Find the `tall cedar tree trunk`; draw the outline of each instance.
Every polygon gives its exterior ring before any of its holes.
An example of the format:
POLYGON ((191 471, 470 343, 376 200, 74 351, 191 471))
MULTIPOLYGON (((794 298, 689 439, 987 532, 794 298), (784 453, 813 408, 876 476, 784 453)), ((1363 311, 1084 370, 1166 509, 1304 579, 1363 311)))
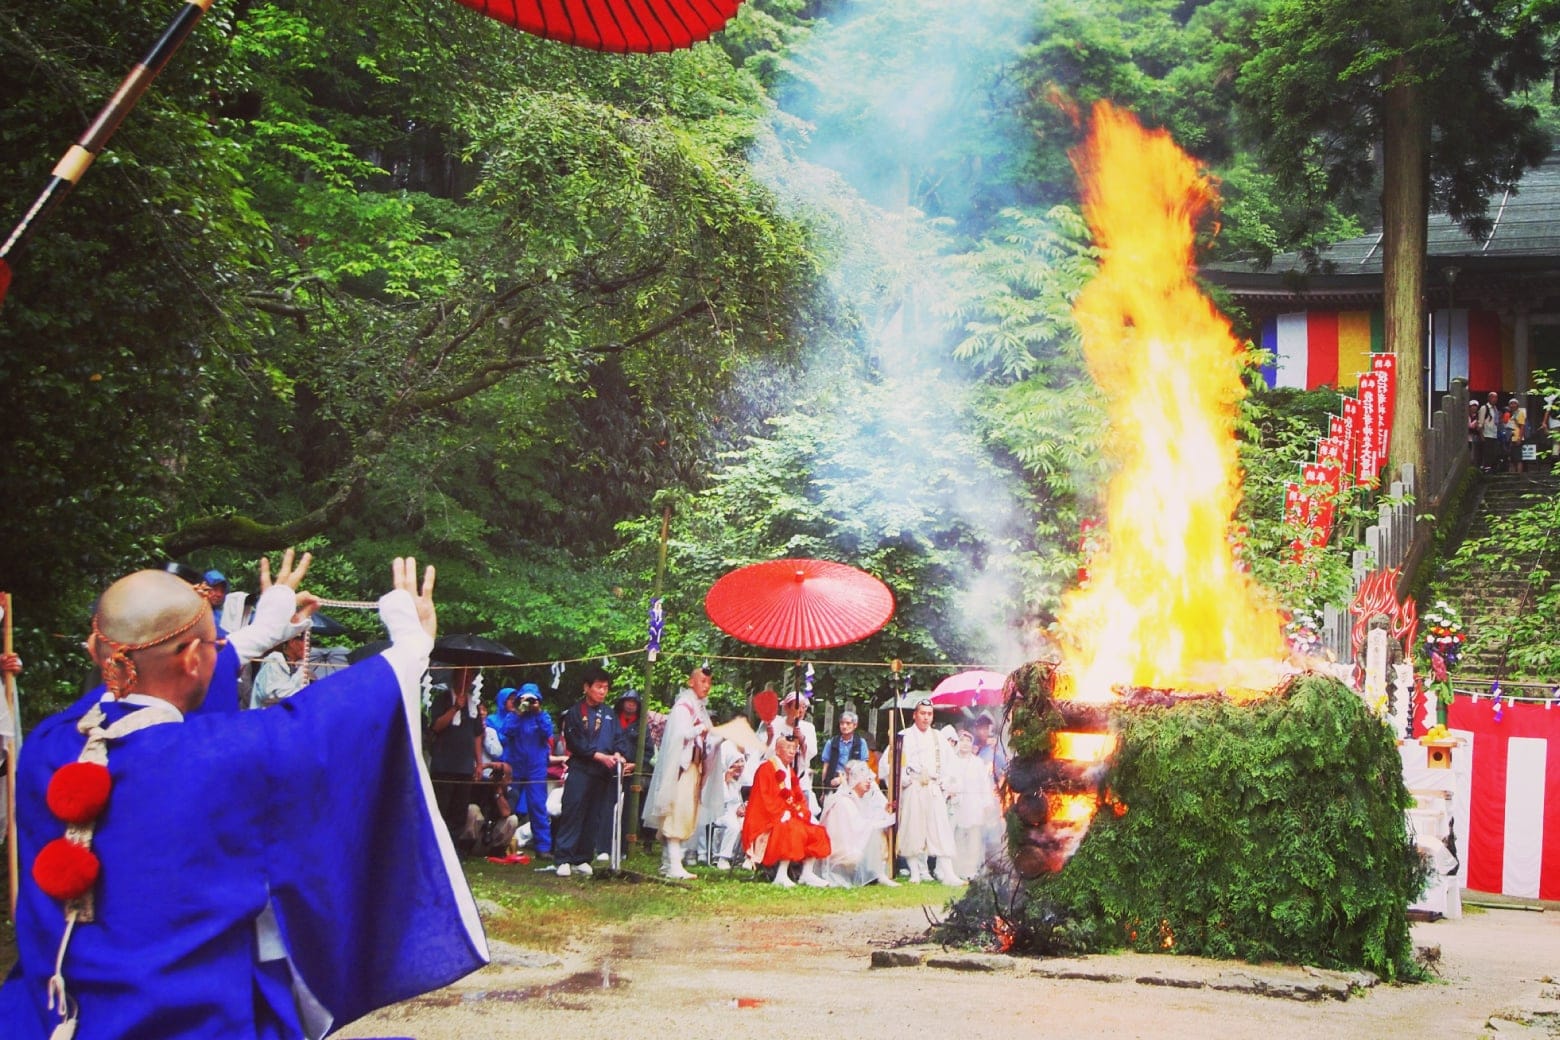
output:
POLYGON ((1423 480, 1423 442, 1421 434, 1426 415, 1423 367, 1426 327, 1423 299, 1427 240, 1428 125, 1421 86, 1414 80, 1406 62, 1401 58, 1394 69, 1394 85, 1386 94, 1383 125, 1383 282, 1386 349, 1397 354, 1397 369, 1389 459, 1391 467, 1384 473, 1383 484, 1391 481, 1402 466, 1412 464, 1418 479, 1423 480))

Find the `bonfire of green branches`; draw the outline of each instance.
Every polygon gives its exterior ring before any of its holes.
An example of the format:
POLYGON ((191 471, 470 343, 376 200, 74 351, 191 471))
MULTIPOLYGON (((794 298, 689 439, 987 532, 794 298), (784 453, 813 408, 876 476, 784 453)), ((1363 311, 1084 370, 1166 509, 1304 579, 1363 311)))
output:
MULTIPOLYGON (((1320 676, 1304 676, 1266 700, 1240 706, 1222 698, 1184 701, 1172 707, 1126 707, 1113 715, 1120 746, 1103 783, 1126 812, 1100 811, 1075 854, 1061 872, 1026 882, 978 884, 954 910, 941 938, 974 942, 999 916, 1016 931, 1016 948, 1044 954, 1089 952, 1120 948, 1372 971, 1388 979, 1417 978, 1405 909, 1421 890, 1426 876, 1407 834, 1404 812, 1412 800, 1402 784, 1398 750, 1390 733, 1343 684, 1320 676)), ((1050 728, 1016 711, 1014 728, 1050 728)))

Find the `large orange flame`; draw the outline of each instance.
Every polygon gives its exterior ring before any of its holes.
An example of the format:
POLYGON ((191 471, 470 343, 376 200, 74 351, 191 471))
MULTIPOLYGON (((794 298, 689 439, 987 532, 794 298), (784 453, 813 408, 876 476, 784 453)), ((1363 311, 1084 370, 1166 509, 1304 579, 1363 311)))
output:
POLYGON ((1089 581, 1066 598, 1059 619, 1066 643, 1066 693, 1083 700, 1108 701, 1123 687, 1148 687, 1195 691, 1260 692, 1274 687, 1283 646, 1281 617, 1271 599, 1237 565, 1230 532, 1241 489, 1233 422, 1240 397, 1243 346, 1194 282, 1193 251, 1196 223, 1216 200, 1214 188, 1165 132, 1146 132, 1131 115, 1103 103, 1094 109, 1091 137, 1073 156, 1082 184, 1084 212, 1101 253, 1100 269, 1074 305, 1088 366, 1104 400, 1078 414, 1102 435, 1115 468, 1107 496, 1107 545, 1089 564, 1089 581))

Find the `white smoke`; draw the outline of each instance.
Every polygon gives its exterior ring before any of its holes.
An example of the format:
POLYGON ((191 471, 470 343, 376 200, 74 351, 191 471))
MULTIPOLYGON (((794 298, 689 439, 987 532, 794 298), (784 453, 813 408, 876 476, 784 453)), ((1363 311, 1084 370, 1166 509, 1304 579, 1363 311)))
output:
MULTIPOLYGON (((956 234, 1008 200, 989 173, 1009 163, 1017 148, 1010 75, 1032 8, 987 0, 856 0, 833 10, 794 56, 788 78, 774 92, 780 106, 770 135, 755 147, 750 160, 791 214, 816 228, 830 251, 829 290, 861 315, 860 346, 866 360, 858 395, 868 400, 879 421, 861 423, 858 416, 820 415, 818 420, 859 431, 850 457, 876 459, 875 466, 824 466, 814 479, 872 481, 854 490, 885 503, 904 503, 876 533, 882 542, 927 542, 951 526, 985 547, 965 573, 948 575, 954 608, 972 648, 993 667, 1009 669, 1033 657, 1037 648, 1022 592, 1025 576, 1017 551, 1032 527, 1022 481, 996 464, 978 437, 972 410, 980 405, 968 370, 950 356, 955 337, 940 319, 951 281, 947 258, 958 249, 956 234)), ((838 385, 838 365, 818 365, 819 385, 838 385)), ((809 348, 836 360, 833 345, 813 344, 809 348)))

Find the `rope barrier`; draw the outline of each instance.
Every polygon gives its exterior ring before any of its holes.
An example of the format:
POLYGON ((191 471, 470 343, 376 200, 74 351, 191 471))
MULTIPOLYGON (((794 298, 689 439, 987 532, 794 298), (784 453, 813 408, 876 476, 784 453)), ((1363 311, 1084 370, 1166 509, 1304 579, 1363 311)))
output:
POLYGON ((546 779, 540 780, 511 780, 507 781, 486 777, 480 780, 466 779, 459 780, 434 776, 430 778, 434 785, 453 785, 478 784, 492 786, 506 789, 510 787, 532 785, 560 784, 563 780, 551 781, 546 779))
POLYGON ((1506 680, 1486 679, 1471 676, 1465 678, 1463 682, 1476 681, 1482 684, 1482 689, 1464 688, 1455 682, 1453 686, 1453 694, 1462 694, 1474 700, 1494 699, 1493 684, 1499 681, 1502 701, 1509 703, 1560 703, 1560 685, 1543 682, 1514 682, 1506 680), (1545 691, 1536 695, 1524 694, 1515 694, 1508 691, 1512 688, 1545 691))
MULTIPOLYGON (((891 669, 893 663, 882 661, 859 661, 798 656, 778 657, 759 657, 733 654, 725 655, 709 654, 692 651, 662 651, 659 658, 675 658, 746 663, 774 663, 792 665, 803 663, 833 667, 891 669)), ((536 661, 476 666, 484 670, 497 670, 548 667, 557 664, 571 664, 600 661, 638 655, 646 652, 642 646, 627 650, 592 654, 571 658, 556 658, 536 661)), ((964 671, 977 669, 999 671, 1006 670, 983 663, 915 662, 900 662, 900 670, 964 671)), ((435 649, 434 663, 444 667, 461 667, 438 662, 435 649)))

